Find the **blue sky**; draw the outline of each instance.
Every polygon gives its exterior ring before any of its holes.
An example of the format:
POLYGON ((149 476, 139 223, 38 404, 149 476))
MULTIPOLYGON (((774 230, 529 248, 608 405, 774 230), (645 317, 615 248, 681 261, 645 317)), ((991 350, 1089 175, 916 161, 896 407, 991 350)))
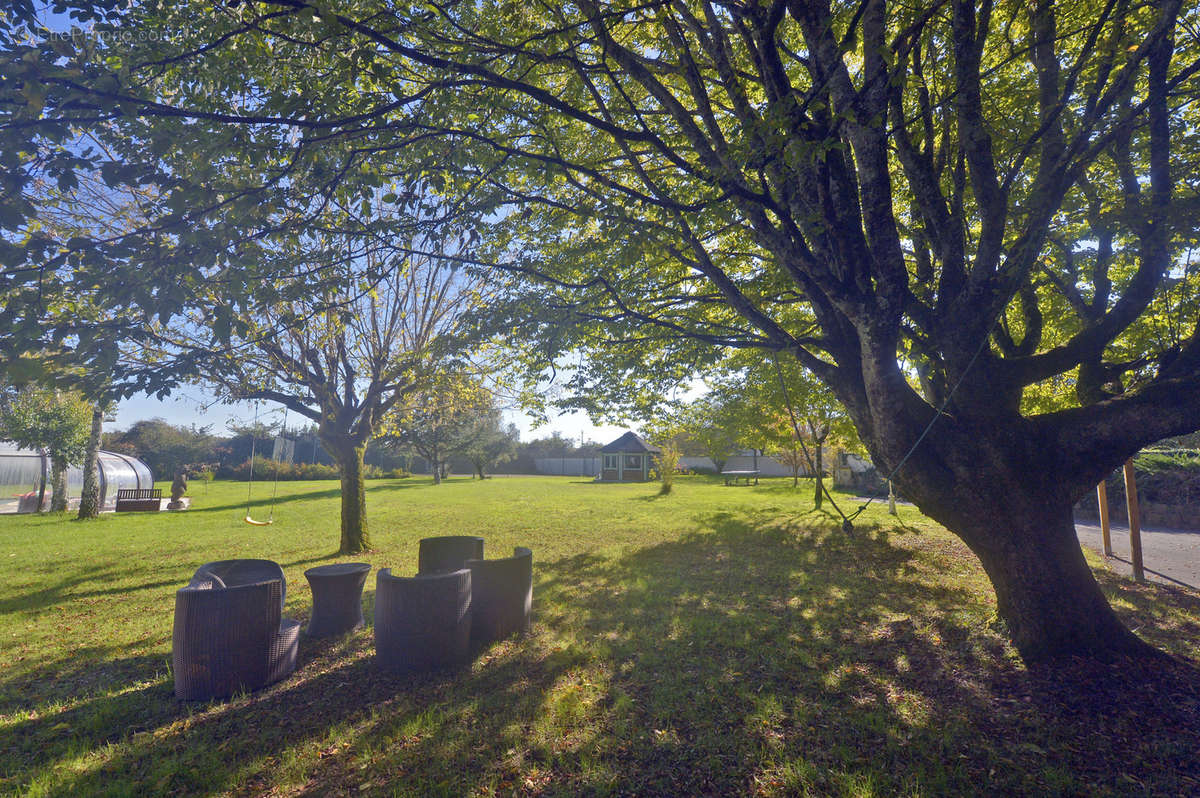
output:
MULTIPOLYGON (((115 421, 106 424, 106 432, 125 429, 137 421, 159 417, 175 425, 210 425, 214 434, 225 434, 230 423, 245 424, 252 422, 255 416, 254 403, 214 404, 212 395, 200 387, 183 386, 164 401, 145 396, 137 396, 119 403, 115 421)), ((522 440, 548 436, 557 431, 578 442, 581 434, 588 440, 606 443, 617 437, 630 427, 611 425, 594 425, 585 414, 575 413, 552 416, 548 424, 534 429, 532 419, 520 412, 509 411, 506 415, 510 422, 516 424, 521 431, 522 440)), ((265 401, 259 408, 259 420, 269 423, 278 423, 282 418, 282 407, 265 401)), ((308 424, 291 413, 288 418, 288 426, 308 424)))

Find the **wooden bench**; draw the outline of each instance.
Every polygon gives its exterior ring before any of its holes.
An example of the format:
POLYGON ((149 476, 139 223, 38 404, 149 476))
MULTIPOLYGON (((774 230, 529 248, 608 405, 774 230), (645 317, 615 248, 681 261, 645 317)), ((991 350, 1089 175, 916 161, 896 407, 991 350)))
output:
POLYGON ((754 480, 753 484, 758 485, 759 470, 730 470, 728 471, 721 471, 722 475, 725 479, 725 486, 737 485, 739 479, 744 479, 747 486, 751 484, 750 479, 754 480))
POLYGON ((162 498, 162 490, 157 488, 150 488, 146 489, 118 489, 115 510, 119 512, 135 511, 150 512, 160 511, 162 498))

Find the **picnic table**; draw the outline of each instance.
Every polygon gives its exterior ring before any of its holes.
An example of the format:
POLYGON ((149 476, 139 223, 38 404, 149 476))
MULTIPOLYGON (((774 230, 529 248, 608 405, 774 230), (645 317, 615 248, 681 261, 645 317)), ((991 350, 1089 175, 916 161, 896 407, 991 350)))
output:
POLYGON ((753 484, 758 485, 759 470, 728 470, 720 472, 725 479, 725 486, 737 485, 739 479, 744 479, 746 485, 750 485, 753 478, 753 484))

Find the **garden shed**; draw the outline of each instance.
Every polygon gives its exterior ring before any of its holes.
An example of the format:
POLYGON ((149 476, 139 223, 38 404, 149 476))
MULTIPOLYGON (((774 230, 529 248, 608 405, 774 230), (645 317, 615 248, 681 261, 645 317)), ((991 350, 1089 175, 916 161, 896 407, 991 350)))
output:
POLYGON ((602 460, 600 473, 596 481, 605 482, 637 482, 648 481, 654 457, 661 453, 661 449, 647 442, 631 431, 628 431, 601 449, 602 460))

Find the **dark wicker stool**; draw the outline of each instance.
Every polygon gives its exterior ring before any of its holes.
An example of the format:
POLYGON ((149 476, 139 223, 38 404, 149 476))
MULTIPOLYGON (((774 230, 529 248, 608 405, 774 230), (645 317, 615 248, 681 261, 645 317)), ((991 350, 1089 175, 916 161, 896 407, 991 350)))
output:
POLYGON ((532 595, 532 554, 529 548, 517 547, 512 557, 492 560, 471 560, 466 563, 472 575, 472 639, 481 644, 505 638, 517 633, 528 633, 530 626, 532 595))
POLYGON ((321 637, 342 634, 362 626, 364 622, 362 611, 362 591, 371 567, 368 563, 339 563, 313 567, 304 572, 312 589, 313 601, 312 617, 304 633, 311 637, 321 637))
POLYGON ((460 570, 463 566, 468 559, 483 559, 484 538, 474 536, 441 536, 421 539, 419 543, 418 564, 418 574, 425 574, 460 570))
MULTIPOLYGON (((300 623, 280 616, 285 583, 282 577, 249 584, 225 585, 216 572, 202 568, 188 585, 176 592, 172 655, 176 697, 184 701, 226 697, 241 690, 254 690, 279 680, 295 669, 300 623)), ((226 569, 226 574, 239 575, 239 571, 226 569)))
POLYGON ((463 569, 447 573, 423 574, 410 578, 392 576, 389 569, 382 569, 377 575, 374 624, 377 659, 383 667, 410 670, 422 670, 465 662, 469 659, 472 617, 471 606, 471 571, 463 569))

